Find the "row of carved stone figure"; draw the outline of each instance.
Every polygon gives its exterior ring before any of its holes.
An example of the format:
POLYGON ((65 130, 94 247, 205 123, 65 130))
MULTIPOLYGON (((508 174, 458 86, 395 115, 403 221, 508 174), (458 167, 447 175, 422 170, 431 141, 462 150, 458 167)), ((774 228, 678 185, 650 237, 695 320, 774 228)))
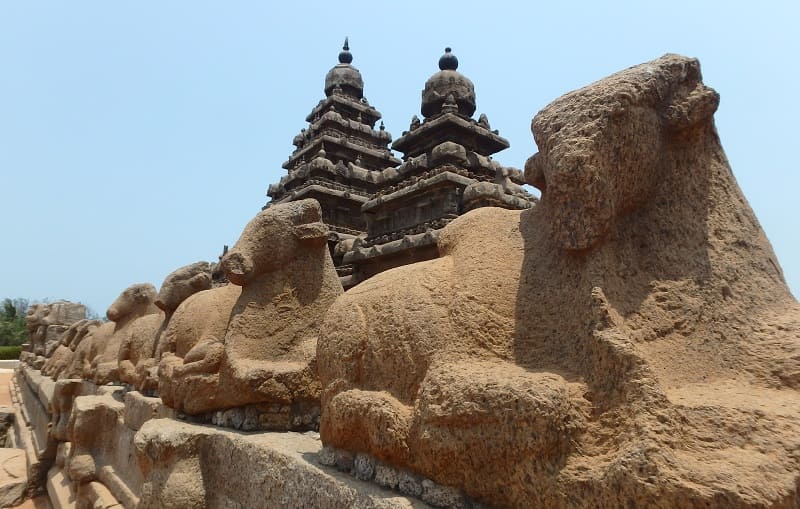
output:
POLYGON ((542 191, 541 203, 526 211, 480 208, 451 222, 438 236, 439 258, 386 271, 343 293, 330 258, 318 204, 307 200, 271 207, 256 216, 221 263, 232 285, 208 290, 207 267, 183 268, 167 278, 157 298, 152 286, 131 286, 108 310, 108 324, 82 323, 67 335, 46 369, 103 383, 116 378, 146 390, 156 388, 166 404, 190 415, 247 406, 251 429, 312 427, 321 402, 320 435, 327 447, 370 456, 462 490, 477 500, 498 507, 701 507, 791 507, 800 501, 800 308, 789 292, 771 248, 732 175, 712 122, 719 95, 702 83, 697 60, 669 55, 627 70, 556 100, 535 117, 532 130, 540 151, 526 163, 525 180, 542 191))
MULTIPOLYGON (((74 323, 64 332, 59 345, 47 353, 42 372, 56 379, 84 378, 99 384, 121 382, 145 393, 157 391, 166 404, 186 413, 195 414, 259 403, 271 404, 260 410, 266 414, 258 428, 309 428, 318 424, 320 387, 313 365, 317 337, 325 312, 342 290, 327 248, 327 228, 321 221, 320 204, 310 199, 273 207, 261 213, 249 223, 237 243, 220 262, 231 284, 211 288, 212 265, 203 261, 180 268, 166 277, 158 293, 152 284, 136 284, 125 290, 107 310, 108 323, 85 319, 74 323), (274 405, 294 405, 290 412, 283 411, 284 423, 274 423, 274 405)), ((29 313, 29 322, 33 325, 35 313, 29 313)))

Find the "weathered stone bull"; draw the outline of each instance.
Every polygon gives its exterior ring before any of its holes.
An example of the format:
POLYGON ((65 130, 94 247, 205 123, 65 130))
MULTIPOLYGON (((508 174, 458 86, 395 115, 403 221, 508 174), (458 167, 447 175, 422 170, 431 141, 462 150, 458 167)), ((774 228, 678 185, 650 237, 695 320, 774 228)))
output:
POLYGON ((42 369, 42 373, 54 379, 64 378, 64 374, 72 364, 76 350, 85 337, 102 324, 99 320, 94 320, 84 319, 70 325, 61 338, 61 342, 52 355, 45 363, 42 369))
POLYGON ((29 307, 26 314, 26 327, 29 333, 30 347, 30 351, 36 356, 44 356, 44 345, 46 333, 46 325, 45 320, 50 311, 48 304, 34 304, 29 307))
POLYGON ((318 369, 324 389, 321 435, 325 444, 374 457, 460 489, 481 502, 504 507, 598 507, 790 506, 798 503, 800 480, 800 308, 788 291, 773 252, 733 178, 712 122, 719 96, 702 83, 697 60, 671 55, 617 74, 556 100, 535 117, 532 128, 540 151, 526 164, 526 179, 542 191, 541 204, 523 213, 480 208, 447 225, 438 240, 441 258, 384 272, 348 291, 329 310, 318 345, 318 369))
POLYGON ((157 365, 162 353, 160 345, 162 337, 175 310, 188 296, 211 287, 211 268, 207 262, 197 262, 178 269, 169 274, 163 282, 153 303, 164 313, 149 315, 137 319, 131 326, 131 332, 125 336, 119 350, 119 359, 120 380, 142 391, 148 391, 157 388, 157 365))
POLYGON ((121 293, 108 309, 106 315, 109 321, 92 330, 77 346, 71 364, 65 371, 63 378, 81 377, 102 385, 114 381, 119 381, 119 368, 118 363, 119 349, 128 334, 135 333, 140 327, 130 327, 138 319, 145 316, 162 313, 154 304, 156 290, 150 283, 132 285, 121 293))
MULTIPOLYGON (((184 412, 197 413, 256 404, 270 404, 286 407, 293 405, 317 407, 319 397, 319 388, 314 365, 317 336, 326 310, 342 290, 327 248, 327 227, 322 223, 320 205, 315 200, 303 200, 268 208, 258 214, 245 228, 239 240, 221 262, 230 282, 243 288, 228 315, 223 306, 216 312, 227 325, 223 341, 219 334, 220 326, 214 334, 195 338, 196 342, 180 362, 175 357, 163 363, 161 388, 189 388, 178 398, 167 396, 165 401, 184 412), (212 384, 218 370, 218 384, 212 384)), ((235 290, 222 288, 196 295, 177 310, 176 316, 200 301, 227 303, 235 290)), ((281 428, 308 426, 312 423, 292 423, 293 417, 287 411, 285 416, 263 426, 281 428)))
POLYGON ((216 394, 219 381, 219 366, 224 352, 223 343, 232 309, 241 293, 241 287, 231 284, 199 292, 189 297, 178 307, 166 329, 161 346, 163 351, 159 366, 158 391, 165 405, 183 410, 193 394, 216 394))

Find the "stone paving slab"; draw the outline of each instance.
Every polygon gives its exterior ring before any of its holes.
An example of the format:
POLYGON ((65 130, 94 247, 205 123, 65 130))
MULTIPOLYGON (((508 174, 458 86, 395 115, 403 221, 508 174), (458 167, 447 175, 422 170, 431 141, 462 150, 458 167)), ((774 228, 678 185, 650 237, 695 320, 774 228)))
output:
POLYGON ((0 507, 9 507, 20 502, 24 495, 27 486, 26 459, 23 449, 0 448, 0 507))

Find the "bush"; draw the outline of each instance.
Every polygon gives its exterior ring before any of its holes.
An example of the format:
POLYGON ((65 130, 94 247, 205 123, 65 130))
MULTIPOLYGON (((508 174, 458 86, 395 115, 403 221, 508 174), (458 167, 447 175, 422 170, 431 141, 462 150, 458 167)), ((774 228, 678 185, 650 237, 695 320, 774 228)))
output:
POLYGON ((27 332, 25 324, 25 313, 29 304, 26 299, 11 299, 7 298, 2 301, 0 308, 0 345, 20 345, 27 339, 27 332))
POLYGON ((15 360, 19 359, 21 352, 21 346, 0 346, 0 360, 15 360))

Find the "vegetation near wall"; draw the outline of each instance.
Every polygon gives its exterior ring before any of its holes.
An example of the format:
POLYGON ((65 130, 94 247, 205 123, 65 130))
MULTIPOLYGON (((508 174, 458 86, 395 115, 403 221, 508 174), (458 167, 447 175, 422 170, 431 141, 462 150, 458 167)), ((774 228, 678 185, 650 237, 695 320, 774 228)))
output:
MULTIPOLYGON (((16 299, 4 298, 0 307, 0 346, 18 346, 25 342, 27 338, 27 331, 25 325, 25 320, 26 312, 29 306, 29 300, 18 298, 16 299)), ((5 359, 3 352, 0 350, 0 359, 5 359)), ((16 356, 11 358, 18 358, 19 354, 19 350, 17 350, 16 356)))
POLYGON ((21 351, 21 346, 17 345, 15 346, 0 346, 0 360, 14 360, 19 359, 21 351))

